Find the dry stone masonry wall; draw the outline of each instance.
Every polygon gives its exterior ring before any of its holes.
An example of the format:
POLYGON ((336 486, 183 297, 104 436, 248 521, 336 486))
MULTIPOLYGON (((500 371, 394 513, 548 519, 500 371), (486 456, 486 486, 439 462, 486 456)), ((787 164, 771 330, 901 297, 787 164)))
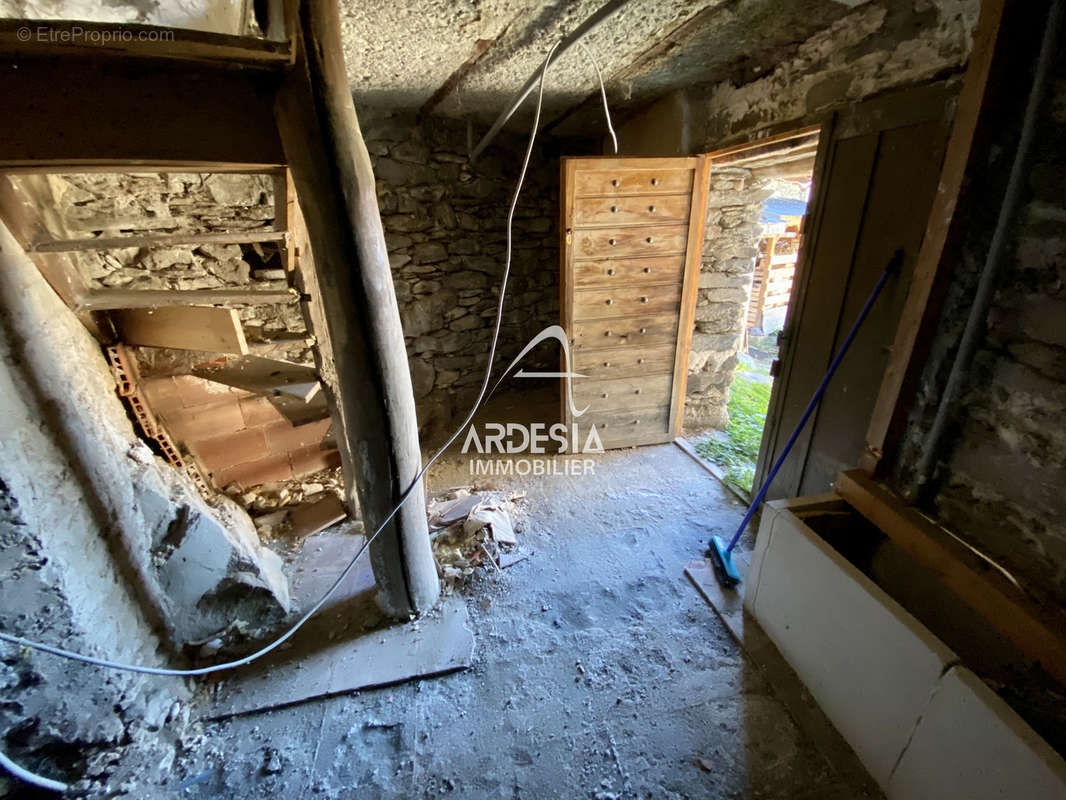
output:
MULTIPOLYGON (((108 238, 144 234, 180 234, 271 230, 274 217, 273 181, 266 175, 219 173, 74 173, 18 177, 21 190, 36 200, 50 234, 57 239, 85 239, 99 236, 108 238)), ((289 286, 274 243, 239 244, 208 243, 146 248, 140 247, 82 251, 71 254, 87 285, 92 289, 175 290, 225 289, 276 290, 289 286)), ((298 304, 290 303, 239 307, 238 311, 249 343, 272 342, 272 356, 311 364, 311 354, 305 341, 307 330, 298 304)))
POLYGON ((762 227, 759 220, 762 203, 773 192, 766 180, 753 178, 750 169, 723 167, 712 170, 710 189, 708 195, 706 233, 701 261, 694 330, 689 358, 685 413, 685 427, 694 431, 724 428, 728 420, 729 387, 733 379, 743 341, 748 307, 762 227))
MULTIPOLYGON (((453 122, 435 119, 418 124, 410 120, 391 118, 366 124, 364 131, 377 179, 378 193, 424 442, 436 442, 455 416, 463 414, 482 383, 507 248, 504 225, 525 142, 516 137, 503 137, 473 164, 468 163, 466 129, 453 122)), ((558 163, 537 147, 515 215, 512 265, 496 366, 505 367, 541 328, 558 322, 558 163)), ((547 346, 533 353, 527 366, 555 364, 559 354, 547 346)))
MULTIPOLYGON (((957 406, 951 411, 949 431, 936 454, 933 490, 923 495, 941 521, 1011 570, 1025 588, 1051 608, 1066 605, 1066 437, 1062 424, 1066 414, 1066 205, 1061 188, 1066 177, 1066 144, 1061 133, 1066 121, 1066 54, 1058 52, 1050 90, 1038 116, 1028 177, 987 318, 983 319, 983 337, 957 406)), ((996 110, 996 125, 981 173, 974 178, 957 214, 966 221, 964 237, 907 426, 894 476, 898 489, 919 498, 915 468, 928 443, 928 432, 973 301, 979 273, 984 266, 1018 140, 1025 92, 1016 92, 996 110)), ((1032 79, 1023 72, 1016 83, 1032 79)))

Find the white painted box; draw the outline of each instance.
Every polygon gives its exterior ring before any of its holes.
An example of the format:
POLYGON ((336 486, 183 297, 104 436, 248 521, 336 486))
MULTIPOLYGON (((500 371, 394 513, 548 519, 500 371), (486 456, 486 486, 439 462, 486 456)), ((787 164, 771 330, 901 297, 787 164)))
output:
POLYGON ((896 601, 807 526, 800 515, 805 512, 847 507, 833 494, 768 503, 764 508, 752 562, 745 583, 745 603, 877 782, 893 800, 999 798, 1066 799, 1066 763, 997 696, 959 662, 954 653, 896 601))

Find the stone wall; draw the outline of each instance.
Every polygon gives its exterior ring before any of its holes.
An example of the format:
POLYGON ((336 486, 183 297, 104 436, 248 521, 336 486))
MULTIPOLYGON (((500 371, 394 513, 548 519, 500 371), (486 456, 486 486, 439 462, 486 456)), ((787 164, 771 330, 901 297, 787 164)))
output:
MULTIPOLYGON (((1020 133, 1020 121, 1031 76, 1031 63, 1016 71, 993 106, 996 116, 974 162, 982 166, 969 180, 955 218, 965 220, 959 254, 951 259, 954 270, 931 337, 932 342, 891 477, 899 490, 922 503, 950 528, 1005 565, 1030 592, 1050 605, 1066 605, 1066 286, 1066 206, 1061 189, 1066 172, 1066 144, 1061 133, 1066 120, 1066 55, 1059 51, 1049 97, 1042 103, 1021 208, 1011 228, 1012 239, 998 278, 992 307, 985 319, 980 347, 968 373, 964 392, 950 416, 951 425, 936 455, 936 470, 929 490, 919 493, 915 468, 928 444, 929 429, 973 302, 978 276, 984 266, 1020 133)), ((1028 50, 1019 42, 1018 53, 1036 53, 1041 30, 1029 31, 1028 50)))
POLYGON ((748 306, 762 229, 759 220, 761 204, 772 193, 766 180, 754 178, 748 168, 724 167, 712 170, 695 318, 695 326, 689 358, 689 373, 686 394, 685 427, 696 432, 710 428, 724 429, 728 420, 729 387, 732 382, 744 336, 748 306))
MULTIPOLYGON (((73 173, 23 176, 14 179, 21 192, 34 201, 52 238, 122 237, 128 235, 271 230, 275 212, 272 180, 264 175, 216 173, 73 173)), ((275 244, 211 244, 73 252, 72 258, 87 285, 94 289, 159 290, 164 289, 192 290, 209 289, 281 290, 289 286, 275 244)), ((307 331, 299 305, 292 303, 240 307, 238 311, 250 345, 270 344, 270 353, 257 349, 262 354, 311 365, 312 356, 305 339, 307 331)))
MULTIPOLYGON (((924 82, 960 70, 966 65, 981 0, 914 0, 910 3, 875 0, 862 4, 824 30, 782 52, 773 69, 745 82, 728 81, 689 90, 689 114, 693 130, 691 140, 699 153, 714 150, 727 140, 743 139, 768 126, 788 122, 813 122, 822 119, 829 110, 858 102, 888 90, 924 82)), ((749 75, 748 69, 738 68, 736 74, 749 75)))
MULTIPOLYGON (((912 3, 875 2, 866 3, 820 32, 782 53, 775 69, 743 82, 727 81, 686 90, 688 137, 694 152, 710 152, 728 142, 749 139, 767 127, 793 123, 797 128, 821 121, 830 110, 853 104, 884 91, 926 81, 964 69, 979 8, 979 0, 922 0, 912 3)), ((727 421, 728 387, 732 380, 744 326, 744 313, 752 281, 759 236, 757 221, 759 204, 771 191, 734 169, 713 169, 707 228, 686 399, 685 424, 691 431, 724 427, 727 421)))
MULTIPOLYGON (((522 137, 503 135, 473 164, 468 164, 465 126, 438 118, 418 123, 406 118, 383 118, 363 124, 378 183, 378 193, 409 358, 424 446, 431 446, 449 432, 452 420, 465 414, 483 378, 505 258, 505 219, 526 143, 522 137)), ((546 325, 558 323, 558 159, 537 146, 515 215, 512 265, 496 367, 505 368, 527 342, 546 325)), ((558 352, 546 346, 536 351, 527 367, 557 364, 558 352)))

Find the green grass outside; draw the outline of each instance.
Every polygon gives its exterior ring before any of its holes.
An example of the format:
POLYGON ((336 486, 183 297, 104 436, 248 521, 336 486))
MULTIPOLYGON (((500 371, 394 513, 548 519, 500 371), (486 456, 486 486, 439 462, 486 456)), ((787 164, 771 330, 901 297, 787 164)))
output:
POLYGON ((771 383, 751 379, 738 371, 731 385, 728 408, 729 420, 724 437, 713 437, 695 446, 699 453, 725 470, 725 482, 747 494, 751 493, 758 454, 768 406, 771 388, 771 383))

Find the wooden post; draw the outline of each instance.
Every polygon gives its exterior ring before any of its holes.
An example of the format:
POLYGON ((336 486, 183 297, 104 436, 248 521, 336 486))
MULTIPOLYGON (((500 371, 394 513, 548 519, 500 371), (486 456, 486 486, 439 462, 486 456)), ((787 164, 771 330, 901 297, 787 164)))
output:
MULTIPOLYGON (((397 503, 419 471, 421 463, 415 407, 404 341, 378 207, 371 163, 360 130, 342 57, 337 0, 313 0, 302 3, 292 32, 295 64, 277 95, 276 118, 310 240, 321 305, 335 356, 336 380, 333 414, 349 499, 357 498, 367 533, 372 533, 397 503)), ((398 618, 430 609, 439 597, 439 582, 429 542, 422 483, 371 546, 371 559, 379 590, 379 605, 398 618)))

